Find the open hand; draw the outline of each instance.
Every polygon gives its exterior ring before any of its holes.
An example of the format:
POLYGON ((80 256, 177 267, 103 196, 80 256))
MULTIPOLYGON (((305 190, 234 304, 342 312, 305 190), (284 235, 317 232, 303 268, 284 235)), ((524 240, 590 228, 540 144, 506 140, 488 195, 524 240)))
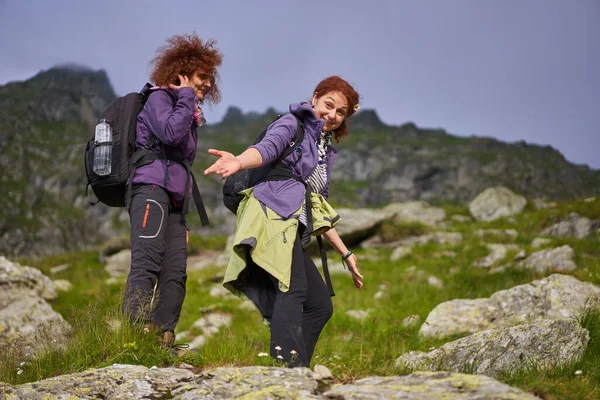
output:
POLYGON ((193 87, 191 83, 189 78, 185 75, 183 76, 179 74, 178 73, 179 82, 180 80, 180 85, 178 86, 174 84, 169 84, 169 88, 177 90, 183 87, 189 87, 193 89, 193 87))
POLYGON ((223 176, 225 178, 230 176, 242 169, 242 165, 240 160, 236 158, 233 154, 228 152, 214 149, 209 149, 208 152, 210 154, 220 158, 203 172, 206 175, 213 173, 223 176))
POLYGON ((357 266, 357 258, 355 254, 351 254, 345 261, 352 276, 355 287, 359 289, 362 289, 363 285, 362 281, 363 277, 360 273, 357 266))

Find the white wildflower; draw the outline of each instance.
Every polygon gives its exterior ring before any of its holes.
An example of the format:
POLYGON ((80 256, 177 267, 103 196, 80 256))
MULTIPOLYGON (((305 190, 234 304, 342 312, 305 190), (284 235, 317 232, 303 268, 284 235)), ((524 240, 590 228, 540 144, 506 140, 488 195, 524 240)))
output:
POLYGON ((294 350, 292 350, 289 352, 293 355, 296 355, 298 353, 294 350))
POLYGON ((21 367, 25 365, 25 362, 24 361, 20 363, 20 365, 21 367))
POLYGON ((581 370, 577 370, 576 372, 575 370, 575 375, 580 375, 584 372, 581 370))
POLYGON ((278 354, 277 359, 283 360, 283 358, 280 354, 279 356, 278 354))
POLYGON ((23 370, 21 368, 17 368, 17 375, 19 375, 23 373, 23 370))
POLYGON ((261 352, 259 353, 258 354, 259 357, 264 357, 268 356, 268 354, 264 352, 261 352))
POLYGON ((275 350, 280 351, 282 350, 280 346, 276 346, 275 349, 275 350))

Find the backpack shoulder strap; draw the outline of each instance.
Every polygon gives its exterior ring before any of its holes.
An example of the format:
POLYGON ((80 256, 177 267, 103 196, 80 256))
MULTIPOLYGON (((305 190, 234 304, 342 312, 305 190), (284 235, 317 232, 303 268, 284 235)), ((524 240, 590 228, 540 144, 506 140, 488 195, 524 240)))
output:
POLYGON ((284 159, 296 149, 299 144, 301 144, 304 138, 304 124, 302 120, 294 114, 293 114, 297 121, 296 133, 292 141, 288 147, 276 161, 274 161, 274 165, 278 163, 284 159))

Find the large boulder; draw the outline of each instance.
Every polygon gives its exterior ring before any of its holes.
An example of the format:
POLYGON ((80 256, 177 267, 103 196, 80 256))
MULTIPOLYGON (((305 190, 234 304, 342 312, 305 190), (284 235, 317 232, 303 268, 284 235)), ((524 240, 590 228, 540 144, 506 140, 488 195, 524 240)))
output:
POLYGON ((496 187, 494 188, 489 188, 485 190, 469 203, 469 209, 471 214, 476 220, 483 221, 492 221, 502 217, 506 217, 518 214, 522 212, 528 202, 524 197, 519 195, 504 187, 496 187))
POLYGON ((472 299, 457 299, 442 303, 435 307, 430 313, 420 329, 419 335, 425 337, 441 337, 458 334, 473 333, 487 329, 513 326, 541 319, 559 319, 575 317, 580 313, 590 299, 600 302, 600 288, 590 283, 582 282, 571 276, 567 275, 554 274, 546 278, 534 281, 529 284, 521 285, 494 293, 490 298, 472 299))
POLYGON ((428 353, 413 351, 399 357, 396 361, 397 367, 419 370, 465 372, 497 376, 503 371, 508 371, 516 368, 545 370, 549 370, 576 362, 580 359, 589 341, 589 332, 580 326, 575 319, 545 320, 529 324, 524 324, 507 328, 482 331, 446 344, 428 353))
POLYGON ((596 232, 600 227, 600 220, 595 220, 593 221, 585 217, 582 217, 573 212, 565 219, 545 229, 540 234, 544 236, 563 237, 571 237, 579 239, 587 238, 596 232))
POLYGON ((445 211, 441 208, 432 206, 427 202, 418 200, 420 201, 399 202, 391 203, 382 210, 393 216, 395 222, 420 222, 429 226, 435 226, 440 221, 444 220, 446 216, 445 211))
MULTIPOLYGON (((341 220, 336 227, 336 231, 348 247, 353 247, 376 234, 381 224, 387 220, 389 220, 394 216, 382 210, 372 209, 350 209, 342 208, 336 210, 341 218, 341 220)), ((310 254, 314 254, 318 253, 318 246, 317 242, 313 237, 306 249, 310 254)), ((324 245, 328 248, 330 247, 327 241, 324 241, 324 245)))
POLYGON ((251 366, 238 368, 219 368, 207 371, 193 379, 185 386, 172 391, 173 399, 231 399, 235 398, 256 399, 264 399, 268 398, 279 399, 289 398, 306 399, 318 399, 322 397, 312 394, 317 390, 318 383, 314 378, 313 372, 307 368, 284 368, 251 366))
POLYGON ((68 375, 64 375, 18 386, 6 386, 0 388, 7 397, 15 400, 70 399, 148 399, 171 398, 171 391, 176 388, 192 380, 194 374, 190 371, 184 369, 168 368, 148 368, 143 366, 115 364, 111 366, 99 369, 90 369, 83 372, 68 375))
POLYGON ((370 399, 394 399, 427 400, 453 399, 470 400, 492 399, 501 400, 534 400, 538 398, 519 389, 511 387, 486 376, 455 373, 449 372, 431 372, 422 371, 403 376, 371 377, 361 379, 355 382, 336 386, 323 394, 327 399, 343 399, 347 400, 370 399))
POLYGON ((0 256, 0 348, 9 349, 23 354, 32 356, 50 346, 59 346, 65 343, 70 327, 60 314, 56 313, 46 301, 56 298, 56 292, 52 281, 37 269, 11 262, 4 257, 0 256))

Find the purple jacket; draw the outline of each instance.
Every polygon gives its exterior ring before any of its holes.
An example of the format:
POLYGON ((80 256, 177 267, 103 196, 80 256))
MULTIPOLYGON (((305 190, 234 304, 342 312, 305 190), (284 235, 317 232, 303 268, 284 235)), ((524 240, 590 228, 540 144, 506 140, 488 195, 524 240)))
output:
MULTIPOLYGON (((163 147, 168 157, 185 158, 192 164, 197 150, 197 140, 196 125, 193 119, 196 97, 192 88, 185 87, 178 90, 171 89, 157 90, 151 93, 143 109, 138 115, 137 122, 136 149, 144 148, 152 133, 162 142, 151 149, 155 152, 162 152, 163 147)), ((187 175, 185 169, 181 164, 174 162, 169 162, 168 171, 168 182, 165 182, 165 169, 167 165, 167 160, 156 160, 149 164, 137 169, 132 183, 156 184, 167 190, 173 200, 178 202, 183 200, 187 175)))
MULTIPOLYGON (((309 102, 289 105, 290 113, 294 114, 304 122, 305 132, 304 139, 301 145, 301 155, 297 152, 293 152, 283 160, 291 166, 292 171, 306 181, 315 169, 318 161, 318 151, 316 143, 322 130, 324 122, 316 117, 309 102)), ((299 209, 303 202, 305 188, 303 184, 292 179, 282 181, 268 181, 256 185, 253 193, 256 198, 284 218, 288 218, 299 209)), ((257 149, 262 157, 263 165, 271 163, 279 157, 289 145, 294 138, 297 126, 297 119, 288 113, 276 121, 269 127, 263 139, 257 144, 248 147, 257 149)), ((333 164, 337 155, 337 151, 330 145, 326 153, 327 176, 329 181, 333 164)), ((328 196, 328 182, 321 193, 327 200, 328 196)))

